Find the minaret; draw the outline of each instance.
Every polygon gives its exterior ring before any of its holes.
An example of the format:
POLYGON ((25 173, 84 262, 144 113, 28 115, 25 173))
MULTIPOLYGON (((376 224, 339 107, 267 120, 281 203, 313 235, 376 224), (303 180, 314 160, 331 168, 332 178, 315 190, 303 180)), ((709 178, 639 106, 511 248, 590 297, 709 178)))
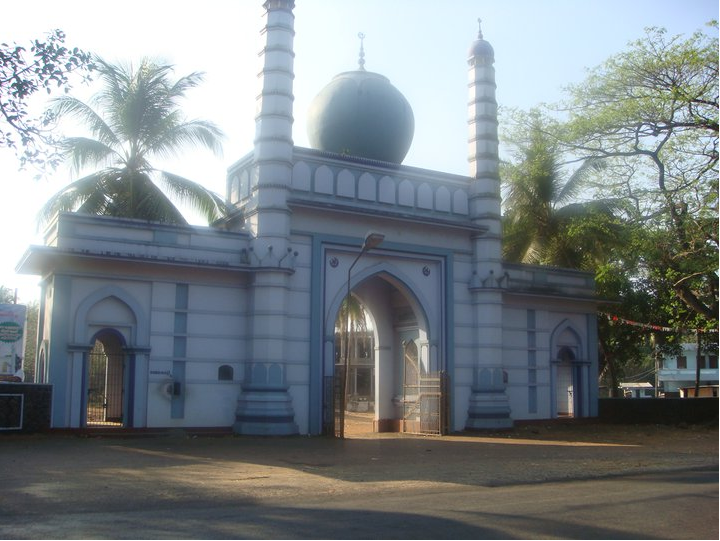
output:
POLYGON ((469 67, 468 138, 471 185, 470 190, 470 217, 483 232, 473 237, 473 273, 469 286, 473 300, 477 330, 476 359, 473 384, 466 424, 467 429, 501 428, 512 426, 509 403, 505 390, 505 377, 502 362, 502 257, 501 203, 499 170, 497 106, 493 48, 483 37, 480 27, 478 37, 472 44, 468 59, 469 67))
POLYGON ((478 278, 485 281, 491 273, 499 280, 502 267, 501 262, 501 203, 499 169, 497 104, 495 96, 496 89, 494 63, 494 51, 491 45, 483 39, 481 27, 469 53, 469 78, 468 125, 469 175, 474 181, 471 187, 471 217, 475 223, 488 231, 482 235, 476 254, 478 278))
POLYGON ((287 203, 292 171, 293 78, 294 0, 266 0, 265 5, 265 45, 260 55, 263 67, 259 75, 260 91, 257 100, 256 131, 254 145, 254 162, 251 186, 251 201, 245 207, 245 223, 253 238, 251 248, 257 268, 249 294, 248 333, 250 337, 244 379, 236 413, 235 431, 242 434, 267 435, 285 435, 298 433, 286 376, 288 309, 288 293, 289 269, 279 263, 289 251, 290 213, 287 203))
POLYGON ((294 0, 268 0, 264 3, 266 24, 262 32, 265 37, 265 45, 260 54, 262 69, 258 76, 260 87, 256 103, 256 127, 254 145, 254 167, 252 187, 253 193, 250 204, 245 206, 245 217, 247 226, 255 238, 254 249, 257 256, 262 259, 270 245, 275 254, 283 254, 288 242, 290 213, 287 204, 287 195, 291 180, 293 144, 292 134, 293 114, 294 14, 294 0))

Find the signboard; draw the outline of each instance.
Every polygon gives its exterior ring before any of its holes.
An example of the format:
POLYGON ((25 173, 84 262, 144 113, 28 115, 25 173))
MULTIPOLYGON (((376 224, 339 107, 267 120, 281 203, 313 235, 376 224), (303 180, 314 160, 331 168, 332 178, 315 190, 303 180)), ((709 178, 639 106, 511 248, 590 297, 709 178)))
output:
POLYGON ((0 376, 13 375, 22 370, 23 364, 26 322, 26 317, 27 309, 25 305, 9 304, 0 304, 0 376))

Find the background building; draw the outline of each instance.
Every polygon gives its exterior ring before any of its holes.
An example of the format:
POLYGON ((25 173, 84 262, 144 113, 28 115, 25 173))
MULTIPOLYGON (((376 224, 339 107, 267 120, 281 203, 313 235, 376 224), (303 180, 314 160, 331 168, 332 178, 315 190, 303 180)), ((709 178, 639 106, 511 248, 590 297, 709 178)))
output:
MULTIPOLYGON (((682 353, 676 356, 666 356, 662 358, 658 376, 659 381, 666 396, 677 395, 684 397, 695 396, 695 387, 697 372, 697 347, 695 343, 682 343, 682 353)), ((700 357, 700 396, 718 396, 718 358, 717 353, 702 353, 700 357)))

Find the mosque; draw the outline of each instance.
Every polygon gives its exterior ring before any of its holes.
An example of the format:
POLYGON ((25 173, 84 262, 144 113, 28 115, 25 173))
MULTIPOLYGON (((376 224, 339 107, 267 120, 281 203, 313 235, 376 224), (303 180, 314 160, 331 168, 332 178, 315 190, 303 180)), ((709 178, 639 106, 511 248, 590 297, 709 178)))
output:
POLYGON ((59 214, 46 231, 43 246, 31 246, 18 266, 19 272, 42 276, 36 382, 52 384, 52 426, 58 428, 105 426, 126 429, 162 427, 221 428, 252 435, 342 434, 346 405, 362 386, 373 430, 430 433, 509 427, 517 420, 596 416, 598 399, 596 298, 592 275, 571 270, 504 263, 501 257, 501 207, 493 47, 479 34, 468 51, 468 175, 463 176, 402 165, 415 129, 411 105, 385 76, 365 70, 362 53, 358 70, 337 74, 310 104, 307 128, 312 149, 293 145, 294 0, 268 0, 264 3, 262 64, 253 149, 228 168, 226 196, 235 212, 212 227, 178 226, 74 213, 59 214), (366 313, 362 371, 347 341, 339 340, 346 300, 353 299, 366 313))

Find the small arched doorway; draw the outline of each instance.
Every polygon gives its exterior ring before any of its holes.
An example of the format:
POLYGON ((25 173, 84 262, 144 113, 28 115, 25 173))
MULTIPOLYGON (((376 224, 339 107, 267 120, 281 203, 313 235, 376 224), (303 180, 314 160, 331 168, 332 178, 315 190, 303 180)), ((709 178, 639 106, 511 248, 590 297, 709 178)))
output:
POLYGON ((553 417, 586 417, 589 413, 589 373, 588 369, 589 361, 583 358, 583 349, 581 336, 567 321, 557 327, 553 335, 551 348, 554 353, 551 363, 553 384, 552 388, 553 400, 552 407, 553 417))
POLYGON ((573 417, 575 414, 575 380, 573 372, 573 362, 577 358, 571 348, 567 346, 563 346, 558 353, 556 371, 556 409, 558 417, 573 417))
POLYGON ((121 336, 110 328, 96 334, 87 358, 85 423, 87 427, 122 427, 125 423, 126 400, 125 383, 126 378, 124 344, 121 336))

